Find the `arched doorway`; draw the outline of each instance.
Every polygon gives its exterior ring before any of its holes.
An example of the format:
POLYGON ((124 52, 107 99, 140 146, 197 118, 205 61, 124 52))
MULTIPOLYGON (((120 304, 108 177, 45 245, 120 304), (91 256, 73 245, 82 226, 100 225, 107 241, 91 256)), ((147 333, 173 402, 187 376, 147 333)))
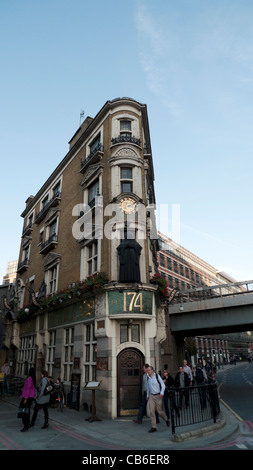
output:
POLYGON ((117 410, 118 416, 135 415, 137 414, 140 405, 142 390, 142 370, 144 362, 144 358, 141 352, 135 349, 125 349, 118 355, 117 370, 118 385, 117 392, 117 410))

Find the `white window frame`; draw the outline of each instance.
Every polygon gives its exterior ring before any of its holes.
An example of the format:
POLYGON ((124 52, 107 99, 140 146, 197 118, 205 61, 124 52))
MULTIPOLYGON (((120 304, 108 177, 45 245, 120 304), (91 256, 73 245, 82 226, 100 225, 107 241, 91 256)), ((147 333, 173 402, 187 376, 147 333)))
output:
POLYGON ((63 369, 64 367, 63 379, 66 383, 67 382, 71 381, 71 377, 73 368, 74 360, 74 327, 66 327, 68 328, 64 328, 64 350, 63 355, 64 353, 63 369))
POLYGON ((95 322, 94 322, 84 324, 84 348, 83 355, 84 359, 83 363, 84 371, 84 382, 86 383, 90 381, 96 381, 96 362, 97 344, 97 340, 95 337, 95 322))
POLYGON ((49 338, 47 352, 47 370, 49 375, 52 375, 53 373, 54 362, 55 358, 56 338, 56 330, 51 330, 53 331, 49 331, 49 338))
POLYGON ((25 374, 26 373, 25 368, 25 363, 27 363, 27 370, 31 369, 30 368, 35 366, 36 348, 36 335, 28 335, 20 338, 20 346, 18 356, 18 360, 17 375, 21 376, 25 374))
POLYGON ((89 274, 95 274, 95 273, 100 271, 101 255, 101 239, 97 238, 97 239, 93 238, 92 240, 89 240, 82 246, 81 251, 80 275, 81 280, 86 279, 89 274), (93 252, 91 258, 90 255, 90 246, 94 247, 92 248, 93 252), (97 253, 95 253, 94 248, 95 242, 97 246, 97 253), (92 269, 89 273, 89 266, 91 262, 92 264, 92 269))

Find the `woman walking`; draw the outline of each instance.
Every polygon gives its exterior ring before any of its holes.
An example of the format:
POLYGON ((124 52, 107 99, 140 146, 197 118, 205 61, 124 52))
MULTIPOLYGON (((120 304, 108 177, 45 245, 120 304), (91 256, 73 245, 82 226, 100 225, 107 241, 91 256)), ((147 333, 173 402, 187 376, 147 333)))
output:
POLYGON ((36 397, 36 390, 35 385, 36 387, 35 369, 32 367, 29 371, 28 377, 25 382, 21 396, 22 398, 19 408, 25 408, 29 411, 25 414, 22 414, 22 421, 24 426, 21 430, 21 432, 23 432, 28 431, 30 419, 30 409, 33 401, 36 397))
POLYGON ((41 374, 41 381, 39 385, 38 395, 37 396, 34 411, 30 425, 30 427, 33 427, 35 423, 37 417, 38 411, 42 408, 43 408, 44 414, 44 426, 41 428, 44 429, 48 427, 48 405, 50 398, 50 393, 45 395, 44 391, 48 384, 48 375, 47 371, 43 371, 41 374))

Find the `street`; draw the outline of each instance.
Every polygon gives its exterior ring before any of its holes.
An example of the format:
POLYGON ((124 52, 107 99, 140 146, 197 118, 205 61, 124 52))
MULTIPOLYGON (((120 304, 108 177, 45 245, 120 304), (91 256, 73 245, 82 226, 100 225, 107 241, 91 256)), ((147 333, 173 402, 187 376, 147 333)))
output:
MULTIPOLYGON (((54 409, 49 409, 50 424, 48 429, 41 429, 43 422, 43 414, 41 409, 34 427, 26 433, 21 433, 22 423, 17 417, 18 399, 0 400, 0 451, 7 450, 25 451, 38 450, 67 450, 82 451, 83 455, 92 452, 101 452, 105 455, 110 452, 123 454, 130 449, 149 452, 153 449, 170 452, 176 450, 188 449, 193 450, 253 450, 253 405, 252 401, 253 383, 253 364, 246 362, 232 367, 228 366, 218 372, 217 378, 220 401, 223 407, 237 424, 229 435, 221 430, 202 437, 186 440, 180 444, 173 442, 171 432, 163 423, 159 424, 157 433, 153 437, 148 433, 151 421, 147 417, 141 426, 134 424, 131 417, 125 420, 105 420, 88 424, 82 411, 71 410, 67 407, 62 414, 54 409)), ((185 432, 182 426, 179 432, 185 432)))
POLYGON ((216 445, 202 447, 202 449, 219 450, 227 449, 228 450, 253 450, 253 402, 252 398, 253 390, 253 363, 244 362, 246 363, 236 365, 228 369, 225 368, 217 374, 218 388, 221 402, 235 415, 239 422, 239 431, 236 436, 232 436, 231 440, 224 442, 217 443, 216 445))

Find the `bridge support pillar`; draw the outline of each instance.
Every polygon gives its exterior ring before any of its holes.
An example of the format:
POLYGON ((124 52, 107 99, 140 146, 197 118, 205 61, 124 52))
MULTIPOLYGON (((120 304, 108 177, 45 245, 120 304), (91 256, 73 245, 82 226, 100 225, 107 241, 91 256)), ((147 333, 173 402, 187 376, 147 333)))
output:
POLYGON ((159 370, 163 371, 163 367, 167 365, 168 370, 173 377, 173 379, 178 371, 179 366, 183 364, 183 360, 185 359, 185 352, 184 337, 178 336, 174 337, 169 331, 166 339, 161 345, 161 350, 159 370))

